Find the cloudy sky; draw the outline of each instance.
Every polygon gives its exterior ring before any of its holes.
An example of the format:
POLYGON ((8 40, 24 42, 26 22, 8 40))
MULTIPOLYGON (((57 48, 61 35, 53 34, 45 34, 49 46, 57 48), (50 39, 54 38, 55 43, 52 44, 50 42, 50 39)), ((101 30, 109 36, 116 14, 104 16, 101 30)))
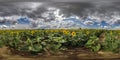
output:
POLYGON ((35 1, 31 0, 0 0, 0 28, 3 29, 22 29, 49 29, 70 28, 93 28, 110 29, 120 29, 120 1, 118 0, 83 0, 33 0, 35 1))
POLYGON ((19 2, 23 1, 23 2, 27 1, 25 2, 102 2, 100 1, 104 2, 102 1, 113 2, 119 2, 119 0, 0 0, 2 2, 9 2, 7 1, 12 2, 14 1, 17 2, 15 1, 19 2))

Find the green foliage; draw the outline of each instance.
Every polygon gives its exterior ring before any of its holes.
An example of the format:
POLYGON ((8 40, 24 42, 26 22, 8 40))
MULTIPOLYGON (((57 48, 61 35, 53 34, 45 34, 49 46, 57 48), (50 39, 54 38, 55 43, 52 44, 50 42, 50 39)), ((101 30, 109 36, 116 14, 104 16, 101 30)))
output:
POLYGON ((90 48, 92 51, 96 52, 100 50, 101 46, 98 42, 98 38, 95 36, 94 36, 90 37, 90 38, 85 45, 86 48, 90 48))
POLYGON ((120 50, 120 39, 117 39, 119 38, 115 35, 109 35, 106 37, 106 41, 105 44, 104 42, 102 46, 103 50, 108 51, 109 51, 118 52, 116 53, 120 52, 119 48, 120 50))
POLYGON ((8 46, 10 48, 14 48, 16 50, 35 53, 43 52, 44 51, 45 53, 45 49, 49 50, 53 52, 57 52, 58 51, 63 50, 69 47, 84 47, 88 48, 93 51, 96 52, 100 50, 109 51, 118 52, 116 53, 120 52, 120 31, 118 30, 119 31, 115 30, 117 31, 111 30, 102 30, 88 29, 70 30, 66 30, 62 29, 64 30, 1 30, 0 33, 0 47, 4 46, 8 46), (103 31, 106 35, 105 36, 105 42, 101 43, 99 43, 99 41, 100 37, 99 37, 103 31), (74 34, 71 33, 74 32, 74 34))
POLYGON ((2 40, 0 40, 0 48, 4 47, 2 46, 4 45, 2 40))

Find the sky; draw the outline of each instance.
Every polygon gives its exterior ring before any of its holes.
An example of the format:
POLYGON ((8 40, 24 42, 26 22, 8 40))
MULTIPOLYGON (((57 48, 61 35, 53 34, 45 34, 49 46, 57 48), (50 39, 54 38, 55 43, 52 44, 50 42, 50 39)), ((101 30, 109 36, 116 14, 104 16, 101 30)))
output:
POLYGON ((118 0, 83 0, 33 0, 13 0, 0 0, 0 29, 52 29, 69 28, 86 28, 103 29, 120 29, 120 1, 118 0))
POLYGON ((0 0, 2 2, 9 2, 7 1, 12 2, 14 1, 17 2, 15 1, 20 2, 22 1, 23 2, 27 1, 25 2, 102 2, 100 1, 105 2, 120 2, 119 0, 0 0))

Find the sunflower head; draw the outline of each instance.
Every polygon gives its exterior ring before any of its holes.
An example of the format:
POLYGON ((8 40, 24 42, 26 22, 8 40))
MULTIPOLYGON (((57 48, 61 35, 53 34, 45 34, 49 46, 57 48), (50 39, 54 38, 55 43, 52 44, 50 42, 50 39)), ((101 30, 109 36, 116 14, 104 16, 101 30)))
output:
POLYGON ((35 32, 36 31, 31 31, 32 36, 35 32))
POLYGON ((90 32, 88 31, 86 31, 86 33, 88 36, 90 32))
POLYGON ((113 34, 111 30, 110 33, 111 36, 113 34))
POLYGON ((48 31, 50 30, 45 30, 46 33, 50 32, 48 31))
POLYGON ((72 32, 71 34, 72 36, 76 36, 76 32, 72 32))
POLYGON ((63 30, 64 35, 65 34, 68 34, 71 33, 67 30, 63 30))

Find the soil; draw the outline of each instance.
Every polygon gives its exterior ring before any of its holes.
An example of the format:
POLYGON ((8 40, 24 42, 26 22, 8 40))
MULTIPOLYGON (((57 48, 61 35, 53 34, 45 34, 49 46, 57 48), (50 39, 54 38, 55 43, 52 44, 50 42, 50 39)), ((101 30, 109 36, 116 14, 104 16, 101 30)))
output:
POLYGON ((106 52, 100 51, 96 53, 92 52, 87 49, 83 48, 70 48, 65 51, 62 51, 55 54, 48 55, 44 53, 40 53, 37 55, 32 55, 28 53, 21 52, 15 51, 11 51, 11 49, 6 48, 8 47, 3 47, 1 48, 0 49, 0 60, 82 60, 80 59, 85 60, 91 60, 89 59, 94 60, 92 59, 101 60, 120 60, 120 54, 116 54, 111 52, 106 52))

